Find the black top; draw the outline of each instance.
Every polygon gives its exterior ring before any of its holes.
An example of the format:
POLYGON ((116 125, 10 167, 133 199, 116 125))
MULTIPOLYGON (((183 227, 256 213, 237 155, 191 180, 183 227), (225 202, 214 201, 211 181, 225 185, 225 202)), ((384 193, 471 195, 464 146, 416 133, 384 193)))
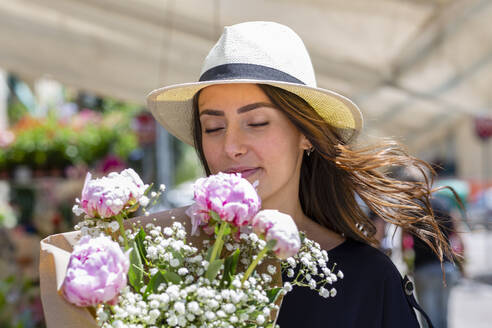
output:
MULTIPOLYGON (((396 328, 419 327, 415 312, 408 302, 403 288, 401 275, 390 259, 379 250, 366 244, 348 239, 346 241, 328 252, 329 258, 328 267, 337 264, 334 274, 340 269, 344 274, 344 278, 334 283, 337 293, 336 297, 323 298, 316 292, 308 288, 295 286, 293 290, 284 297, 277 322, 281 328, 307 327, 314 328, 328 327, 347 328, 396 328)), ((290 279, 283 275, 284 282, 290 279)))
MULTIPOLYGON (((448 240, 450 232, 454 231, 454 225, 452 219, 450 215, 450 211, 449 206, 443 198, 439 197, 431 198, 430 202, 435 215, 436 220, 439 224, 446 240, 448 240)), ((417 268, 429 263, 441 263, 437 256, 427 244, 418 238, 414 238, 414 244, 415 258, 414 262, 415 268, 417 268)), ((446 256, 443 260, 450 261, 446 256)))

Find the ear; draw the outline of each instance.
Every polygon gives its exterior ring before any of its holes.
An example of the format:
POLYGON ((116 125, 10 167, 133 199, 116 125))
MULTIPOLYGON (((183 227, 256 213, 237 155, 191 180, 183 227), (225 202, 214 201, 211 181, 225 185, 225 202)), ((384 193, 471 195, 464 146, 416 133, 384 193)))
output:
POLYGON ((302 134, 301 135, 300 144, 300 148, 303 150, 307 150, 312 148, 313 147, 310 141, 302 134))

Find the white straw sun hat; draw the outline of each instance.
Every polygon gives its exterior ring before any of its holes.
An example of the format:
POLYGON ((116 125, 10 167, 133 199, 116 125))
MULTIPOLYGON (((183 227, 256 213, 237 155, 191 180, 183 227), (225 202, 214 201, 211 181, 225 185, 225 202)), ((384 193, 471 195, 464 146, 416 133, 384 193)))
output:
POLYGON ((362 128, 362 114, 356 105, 347 98, 335 92, 317 87, 313 67, 308 53, 300 37, 290 28, 274 22, 247 22, 226 27, 217 43, 213 47, 204 61, 200 75, 199 82, 195 82, 173 85, 154 90, 147 97, 148 107, 158 122, 169 132, 184 142, 193 146, 194 142, 192 133, 193 121, 193 96, 200 90, 208 86, 217 84, 246 83, 268 84, 292 92, 307 101, 326 122, 335 127, 345 142, 352 141, 362 128))

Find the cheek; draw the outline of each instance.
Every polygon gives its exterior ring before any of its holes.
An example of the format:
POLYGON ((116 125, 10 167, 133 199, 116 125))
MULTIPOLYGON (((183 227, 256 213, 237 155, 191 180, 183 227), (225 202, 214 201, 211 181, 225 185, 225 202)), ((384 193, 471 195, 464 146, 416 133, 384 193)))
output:
POLYGON ((264 160, 270 163, 281 163, 285 161, 285 156, 287 155, 285 151, 286 149, 284 141, 280 139, 276 138, 268 139, 262 141, 256 149, 256 154, 264 160))
POLYGON ((215 146, 211 142, 203 140, 202 143, 202 147, 205 159, 210 170, 212 174, 215 174, 218 161, 218 157, 220 156, 220 151, 217 150, 221 148, 219 148, 215 146))
POLYGON ((267 139, 262 141, 262 145, 266 145, 262 148, 268 148, 263 151, 268 155, 268 153, 273 160, 277 160, 281 159, 282 162, 289 161, 297 157, 299 150, 299 141, 296 132, 289 129, 280 129, 270 135, 267 139))
POLYGON ((285 134, 274 133, 268 138, 261 139, 261 141, 256 144, 255 152, 267 170, 268 174, 271 178, 283 180, 286 175, 291 176, 294 172, 298 160, 299 152, 299 148, 293 137, 285 134))

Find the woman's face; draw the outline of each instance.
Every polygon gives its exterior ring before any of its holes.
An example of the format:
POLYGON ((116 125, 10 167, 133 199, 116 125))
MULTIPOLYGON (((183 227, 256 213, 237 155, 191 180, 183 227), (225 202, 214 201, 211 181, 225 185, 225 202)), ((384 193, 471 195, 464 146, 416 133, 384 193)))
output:
POLYGON ((297 200, 298 194, 300 171, 303 151, 311 146, 306 139, 280 110, 276 109, 264 92, 256 84, 226 84, 207 87, 201 91, 198 102, 199 114, 202 130, 202 145, 205 158, 212 174, 220 172, 239 172, 252 183, 258 180, 258 191, 264 206, 272 205, 280 201, 292 201, 297 200))

